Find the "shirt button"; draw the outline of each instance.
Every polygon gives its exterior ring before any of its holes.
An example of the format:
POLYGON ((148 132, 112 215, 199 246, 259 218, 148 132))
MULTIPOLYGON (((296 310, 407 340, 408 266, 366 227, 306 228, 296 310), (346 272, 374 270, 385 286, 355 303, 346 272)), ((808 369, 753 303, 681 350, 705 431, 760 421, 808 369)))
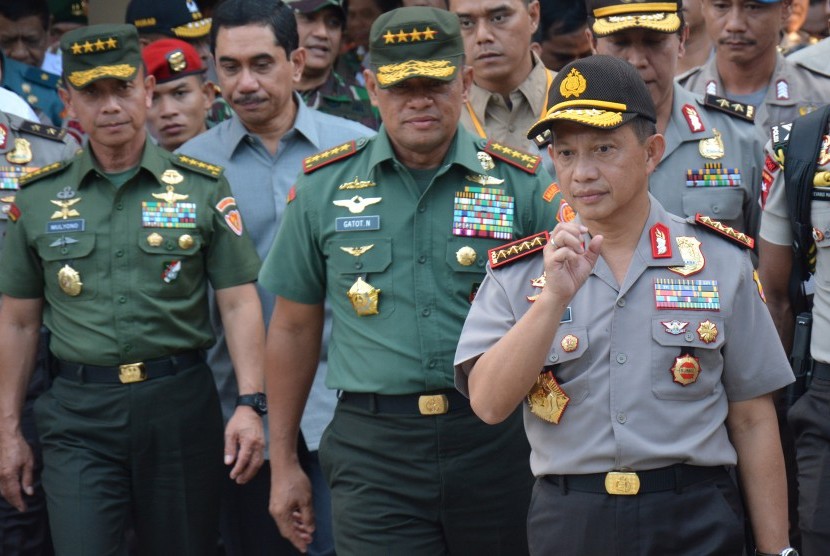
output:
POLYGON ((128 344, 124 346, 124 351, 126 352, 130 352, 132 350, 132 346, 129 344, 128 344))
POLYGON ((118 302, 121 304, 123 304, 127 302, 127 300, 126 296, 121 296, 118 298, 118 302))
POLYGON ((720 210, 719 206, 716 205, 712 207, 712 209, 713 213, 717 214, 721 211, 720 210))
POLYGON ((418 211, 418 212, 422 213, 425 212, 426 209, 424 205, 419 205, 417 209, 418 211))
POLYGON ((123 257, 124 255, 124 251, 120 249, 115 252, 116 257, 123 257))
POLYGON ((627 357, 625 354, 621 353, 617 355, 616 360, 619 364, 622 364, 626 363, 627 359, 627 357))
POLYGON ((551 363, 555 363, 559 358, 558 354, 553 353, 549 358, 549 360, 551 363))
POLYGON ((420 264, 424 264, 426 262, 427 258, 425 255, 422 255, 418 257, 418 261, 420 264))
POLYGON ((123 203, 120 202, 116 204, 116 209, 120 211, 123 210, 123 203))
POLYGON ((65 247, 64 247, 60 249, 61 254, 67 254, 69 250, 65 247))
POLYGON ((175 247, 175 245, 173 241, 168 241, 165 246, 166 249, 169 250, 173 250, 175 247))
POLYGON ((688 331, 687 331, 684 336, 684 337, 687 342, 693 342, 695 338, 694 334, 692 332, 688 331))
POLYGON ((616 302, 617 306, 621 308, 625 306, 626 305, 626 301, 625 298, 621 298, 616 302))
POLYGON ((422 310, 422 316, 427 317, 431 314, 431 310, 428 308, 426 308, 422 310))
POLYGON ((354 264, 354 268, 359 270, 363 268, 363 263, 361 262, 355 262, 354 264))
POLYGON ((513 125, 509 125, 508 127, 508 131, 511 132, 511 133, 515 131, 515 126, 513 125))
POLYGON ((437 363, 434 359, 429 361, 428 366, 431 369, 435 368, 437 365, 437 363))
POLYGON ((618 413, 616 417, 617 421, 621 424, 624 424, 627 420, 625 413, 620 412, 622 413, 618 413))

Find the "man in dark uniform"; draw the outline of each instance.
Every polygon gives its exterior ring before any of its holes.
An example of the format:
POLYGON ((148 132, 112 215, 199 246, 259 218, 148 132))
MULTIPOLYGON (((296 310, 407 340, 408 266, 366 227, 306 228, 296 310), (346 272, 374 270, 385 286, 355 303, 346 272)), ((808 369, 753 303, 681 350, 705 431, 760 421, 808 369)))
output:
POLYGON ((668 213, 648 191, 649 177, 664 151, 664 138, 655 131, 656 110, 647 86, 633 66, 615 57, 596 55, 565 65, 552 85, 548 111, 528 135, 551 131, 551 152, 562 192, 578 215, 576 221, 558 224, 542 252, 496 268, 490 266, 462 331, 456 355, 456 385, 470 396, 471 406, 487 423, 498 423, 522 405, 532 451, 531 466, 537 479, 527 520, 531 554, 737 555, 745 552, 742 497, 727 469, 736 465, 759 553, 792 554, 787 537, 786 480, 772 393, 794 380, 747 255, 752 239, 705 216, 689 220, 668 213))
MULTIPOLYGON (((35 402, 35 416, 43 452, 43 475, 53 540, 57 553, 77 555, 126 554, 124 530, 130 516, 136 529, 139 553, 205 555, 215 549, 218 520, 219 479, 222 468, 222 421, 215 386, 201 352, 213 342, 206 297, 208 279, 217 292, 242 393, 261 391, 263 331, 261 312, 254 284, 260 262, 245 231, 221 168, 189 157, 175 156, 149 142, 145 128, 146 112, 152 96, 153 77, 144 75, 135 28, 129 25, 100 25, 69 32, 61 40, 66 88, 62 97, 89 134, 89 146, 72 159, 48 165, 20 180, 21 188, 8 212, 10 223, 0 263, 0 352, 7 355, 0 364, 0 494, 21 511, 32 488, 33 455, 20 430, 20 415, 26 385, 33 369, 41 319, 51 332, 50 349, 55 360, 53 385, 35 402)), ((225 430, 225 458, 237 461, 230 474, 244 483, 262 463, 262 443, 249 440, 262 433, 259 418, 251 407, 240 406, 225 430)))
POLYGON ((528 454, 518 413, 498 427, 488 427, 473 415, 467 400, 453 389, 451 361, 460 327, 483 274, 489 250, 516 237, 542 232, 554 224, 561 197, 537 157, 470 134, 457 123, 473 72, 462 65, 464 50, 457 15, 436 8, 414 7, 387 11, 374 22, 370 36, 371 69, 365 72, 369 92, 384 121, 376 138, 350 141, 304 160, 304 173, 289 193, 282 224, 261 273, 261 285, 278 295, 269 327, 267 389, 270 422, 272 483, 270 508, 283 534, 303 550, 312 537, 314 523, 309 482, 296 461, 297 429, 315 373, 324 319, 324 303, 331 306, 332 318, 326 385, 342 391, 334 416, 319 442, 320 464, 332 491, 335 547, 338 554, 525 554, 525 518, 529 494, 528 454))
MULTIPOLYGON (((37 364, 27 389, 21 419, 22 434, 31 447, 35 458, 32 495, 26 498, 27 508, 22 513, 0 497, 0 553, 10 556, 45 556, 52 553, 45 497, 40 479, 42 459, 34 422, 33 409, 34 400, 48 387, 49 378, 45 363, 46 346, 43 339, 39 346, 37 364)), ((63 130, 0 112, 0 160, 0 253, 3 246, 7 222, 7 213, 12 207, 20 178, 45 166, 72 157, 78 148, 77 143, 63 130)))

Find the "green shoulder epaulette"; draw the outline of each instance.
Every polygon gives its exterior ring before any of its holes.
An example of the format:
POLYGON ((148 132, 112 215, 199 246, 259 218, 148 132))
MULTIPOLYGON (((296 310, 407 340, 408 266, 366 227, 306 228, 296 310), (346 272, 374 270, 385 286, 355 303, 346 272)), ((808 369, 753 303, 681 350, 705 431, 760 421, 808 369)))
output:
POLYGON ((535 174, 541 162, 541 157, 533 155, 506 145, 490 140, 484 147, 484 151, 492 156, 510 164, 530 174, 535 174))
POLYGON ((754 105, 737 102, 724 97, 717 96, 712 94, 706 94, 704 98, 704 105, 711 108, 750 122, 754 122, 756 109, 754 105))
POLYGON ((224 169, 223 167, 215 165, 183 155, 179 155, 173 159, 174 163, 180 166, 194 171, 210 177, 217 178, 221 175, 224 169))
POLYGON ((756 241, 751 237, 707 216, 697 213, 694 218, 694 223, 701 225, 706 229, 716 232, 719 235, 728 239, 744 248, 753 249, 756 241))
POLYGON ((56 127, 26 120, 24 120, 19 127, 19 130, 26 132, 33 135, 57 141, 62 141, 66 134, 66 130, 61 128, 56 127))
POLYGON ((44 166, 32 172, 24 174, 18 179, 18 186, 22 188, 29 185, 35 181, 43 177, 54 173, 65 168, 69 165, 70 161, 64 160, 44 166))
POLYGON ((355 154, 363 148, 368 142, 364 137, 357 140, 353 140, 305 158, 303 161, 303 173, 309 174, 323 167, 336 161, 345 159, 355 154))
POLYGON ((494 248, 488 250, 488 258, 492 268, 496 268, 510 263, 543 249, 550 241, 549 231, 544 231, 539 233, 523 238, 501 246, 494 248))

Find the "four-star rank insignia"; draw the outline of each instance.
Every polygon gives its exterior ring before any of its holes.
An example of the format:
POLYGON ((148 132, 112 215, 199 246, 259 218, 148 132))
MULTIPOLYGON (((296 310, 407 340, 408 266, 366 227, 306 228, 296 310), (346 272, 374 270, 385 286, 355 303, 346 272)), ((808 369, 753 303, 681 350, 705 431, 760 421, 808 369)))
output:
POLYGON ((311 173, 318 169, 334 162, 350 156, 358 152, 360 146, 353 140, 348 142, 308 157, 303 160, 303 170, 305 174, 311 173))
POLYGON ((686 354, 676 357, 673 365, 670 369, 675 382, 684 386, 694 383, 698 378, 701 370, 699 358, 686 354))
POLYGON ((694 219, 694 222, 703 226, 707 229, 711 230, 741 246, 750 249, 754 248, 755 242, 753 238, 744 233, 738 231, 722 223, 707 216, 697 213, 694 219))
POLYGON ((493 141, 488 141, 484 148, 484 152, 492 156, 510 164, 530 174, 535 174, 541 162, 540 156, 533 155, 493 141))

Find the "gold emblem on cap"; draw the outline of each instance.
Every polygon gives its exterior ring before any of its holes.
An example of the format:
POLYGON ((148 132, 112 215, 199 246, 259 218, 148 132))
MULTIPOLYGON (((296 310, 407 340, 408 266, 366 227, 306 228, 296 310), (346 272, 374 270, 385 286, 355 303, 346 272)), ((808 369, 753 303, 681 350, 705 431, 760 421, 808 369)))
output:
POLYGON ((13 164, 26 164, 32 160, 33 156, 30 142, 23 138, 15 138, 14 150, 7 153, 6 157, 8 161, 13 164))
POLYGON ((535 385, 531 389, 527 396, 527 400, 532 413, 541 419, 554 424, 558 424, 570 400, 570 399, 559 385, 551 372, 540 373, 535 385))
POLYGON ((699 338, 705 343, 710 343, 714 342, 717 338, 718 334, 718 330, 716 325, 710 321, 707 320, 700 323, 697 331, 699 338))
POLYGON ((187 68, 187 63, 184 54, 181 50, 177 50, 167 55, 167 61, 171 71, 177 73, 183 71, 187 68))
POLYGON ((378 314, 378 305, 380 289, 375 288, 360 276, 346 293, 352 304, 352 305, 358 316, 369 316, 378 314))
POLYGON ((575 68, 572 68, 568 75, 563 80, 560 85, 560 92, 564 98, 568 98, 572 96, 577 97, 584 93, 587 87, 587 82, 583 75, 575 68))
POLYGON ((578 347, 579 342, 577 337, 571 334, 567 334, 561 341, 560 344, 562 348, 565 352, 571 352, 575 351, 578 347))
POLYGON ((477 253, 472 247, 468 246, 464 246, 456 252, 456 258, 459 264, 463 266, 469 266, 473 265, 476 261, 477 257, 477 253))
POLYGON ((74 297, 81 293, 83 284, 80 279, 80 276, 78 272, 67 264, 60 269, 58 273, 58 280, 61 290, 68 295, 74 297))
POLYGON ((188 249, 192 247, 194 243, 194 240, 192 236, 188 234, 182 234, 178 239, 178 244, 181 249, 188 249))
POLYGON ((155 232, 148 235, 147 240, 148 245, 155 247, 161 246, 163 242, 163 237, 155 232))
POLYGON ((721 134, 717 130, 713 128, 714 137, 703 139, 699 142, 699 153, 705 158, 714 160, 722 158, 725 153, 725 149, 721 134))
POLYGON ((182 182, 184 178, 181 173, 174 169, 167 169, 161 174, 160 178, 163 183, 170 185, 176 185, 182 182))

